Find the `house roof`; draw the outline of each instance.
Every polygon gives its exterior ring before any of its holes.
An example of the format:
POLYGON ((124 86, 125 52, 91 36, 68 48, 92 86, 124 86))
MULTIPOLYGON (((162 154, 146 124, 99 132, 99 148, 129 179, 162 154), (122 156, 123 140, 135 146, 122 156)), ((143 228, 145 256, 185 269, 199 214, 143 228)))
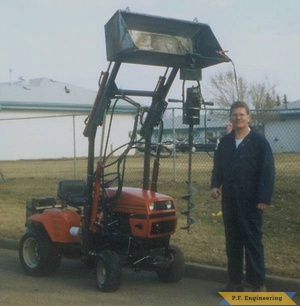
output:
POLYGON ((86 89, 60 81, 56 81, 52 79, 46 78, 36 78, 38 79, 24 80, 20 80, 11 84, 9 83, 0 83, 0 98, 1 102, 21 102, 44 103, 57 103, 80 104, 93 104, 96 95, 95 91, 86 89))
POLYGON ((284 110, 287 109, 300 109, 300 100, 295 100, 297 101, 287 103, 286 105, 281 105, 273 108, 276 109, 284 110))
MULTIPOLYGON (((41 110, 48 111, 65 111, 88 112, 90 111, 94 103, 97 93, 96 91, 91 90, 67 83, 47 78, 37 78, 28 80, 22 79, 13 83, 0 83, 0 110, 30 110, 37 111, 41 110)), ((118 103, 118 111, 128 111, 132 108, 127 104, 118 103)))
POLYGON ((300 115, 300 100, 295 100, 297 101, 287 103, 286 105, 281 105, 273 108, 276 110, 279 110, 280 112, 280 118, 283 119, 299 119, 300 115))

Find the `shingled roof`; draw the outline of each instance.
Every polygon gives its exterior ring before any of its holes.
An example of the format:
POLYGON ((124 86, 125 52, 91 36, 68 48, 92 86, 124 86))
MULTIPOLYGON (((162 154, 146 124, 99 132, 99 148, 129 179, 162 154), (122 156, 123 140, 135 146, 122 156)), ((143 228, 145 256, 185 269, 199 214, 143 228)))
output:
MULTIPOLYGON (((78 86, 48 78, 37 78, 28 80, 22 79, 13 83, 5 82, 7 83, 0 83, 0 110, 30 110, 37 111, 41 110, 46 111, 64 111, 89 112, 91 109, 96 98, 97 92, 93 90, 83 88, 78 86)), ((119 104, 119 111, 123 111, 130 110, 131 106, 119 104)))

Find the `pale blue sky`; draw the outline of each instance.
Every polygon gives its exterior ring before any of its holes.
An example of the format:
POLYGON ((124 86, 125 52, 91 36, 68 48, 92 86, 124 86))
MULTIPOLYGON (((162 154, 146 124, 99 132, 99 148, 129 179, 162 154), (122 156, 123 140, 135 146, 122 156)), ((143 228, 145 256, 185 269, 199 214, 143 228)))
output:
MULTIPOLYGON (((0 0, 0 33, 2 40, 0 51, 0 82, 6 82, 10 80, 10 69, 12 69, 12 81, 16 81, 21 76, 29 78, 47 77, 96 90, 99 75, 101 71, 107 68, 104 33, 104 25, 118 9, 125 9, 128 5, 132 12, 143 13, 192 21, 195 17, 200 22, 209 24, 220 44, 224 50, 229 50, 228 54, 234 62, 238 73, 250 82, 261 82, 267 78, 272 84, 276 85, 276 90, 281 96, 286 93, 290 102, 300 99, 300 63, 299 59, 300 49, 300 0, 294 0, 147 0, 83 0, 0 0)), ((232 68, 230 64, 222 64, 204 70, 202 84, 206 95, 205 89, 209 76, 219 71, 225 71, 232 68)), ((179 95, 176 90, 171 93, 175 99, 179 95)), ((132 81, 135 87, 137 81, 132 81)), ((143 78, 138 78, 143 82, 143 78)))

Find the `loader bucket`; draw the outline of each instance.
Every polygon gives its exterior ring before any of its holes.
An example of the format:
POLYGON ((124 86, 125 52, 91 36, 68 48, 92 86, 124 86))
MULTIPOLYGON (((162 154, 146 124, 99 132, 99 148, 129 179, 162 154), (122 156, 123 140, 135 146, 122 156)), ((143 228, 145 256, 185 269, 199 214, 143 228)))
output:
POLYGON ((107 60, 110 61, 168 67, 187 68, 197 68, 201 69, 207 67, 224 62, 230 61, 230 59, 223 56, 218 52, 223 51, 211 29, 207 24, 179 20, 129 12, 118 10, 105 25, 105 29, 107 60))

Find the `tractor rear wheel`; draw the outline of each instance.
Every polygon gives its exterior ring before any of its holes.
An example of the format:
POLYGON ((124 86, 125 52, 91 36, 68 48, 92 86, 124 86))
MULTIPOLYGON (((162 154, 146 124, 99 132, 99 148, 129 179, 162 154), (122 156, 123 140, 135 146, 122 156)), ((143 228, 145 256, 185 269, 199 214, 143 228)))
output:
POLYGON ((122 278, 122 273, 120 260, 119 255, 115 252, 111 250, 103 250, 97 255, 96 262, 96 279, 97 285, 100 290, 104 292, 112 292, 118 290, 121 284, 122 278))
POLYGON ((185 270, 185 264, 184 257, 182 252, 178 247, 170 245, 168 249, 168 256, 170 260, 170 265, 166 268, 158 268, 156 271, 158 276, 161 281, 166 282, 177 282, 181 280, 183 278, 185 270))
POLYGON ((19 256, 22 267, 27 274, 33 276, 38 276, 47 275, 56 271, 59 267, 61 260, 61 254, 53 245, 47 233, 41 228, 30 228, 25 231, 20 241, 19 250, 19 256))

